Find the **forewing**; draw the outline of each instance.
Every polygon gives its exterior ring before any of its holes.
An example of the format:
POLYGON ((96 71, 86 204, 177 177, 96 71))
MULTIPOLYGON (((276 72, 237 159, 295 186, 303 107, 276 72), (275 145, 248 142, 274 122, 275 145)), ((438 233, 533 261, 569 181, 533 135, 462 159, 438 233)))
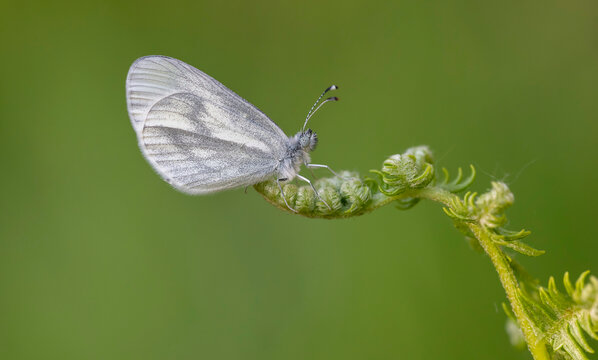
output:
POLYGON ((132 65, 127 78, 127 103, 130 117, 134 128, 137 133, 141 150, 154 168, 164 179, 183 192, 198 194, 254 184, 272 175, 286 150, 288 139, 282 130, 258 109, 215 80, 194 67, 175 59, 161 56, 147 56, 139 59, 132 65))
POLYGON ((147 56, 138 59, 131 65, 126 82, 126 94, 128 110, 132 124, 136 131, 141 131, 144 122, 152 106, 162 99, 176 93, 189 93, 233 109, 238 113, 237 118, 247 120, 264 132, 271 133, 273 138, 286 138, 284 132, 263 113, 249 102, 245 100, 213 78, 192 66, 176 59, 164 56, 147 56))
POLYGON ((238 126, 238 115, 231 109, 189 93, 177 93, 169 96, 157 102, 148 113, 140 138, 140 145, 146 157, 159 174, 176 188, 186 193, 197 194, 207 193, 235 187, 251 185, 266 179, 274 174, 281 154, 271 147, 266 137, 238 126))

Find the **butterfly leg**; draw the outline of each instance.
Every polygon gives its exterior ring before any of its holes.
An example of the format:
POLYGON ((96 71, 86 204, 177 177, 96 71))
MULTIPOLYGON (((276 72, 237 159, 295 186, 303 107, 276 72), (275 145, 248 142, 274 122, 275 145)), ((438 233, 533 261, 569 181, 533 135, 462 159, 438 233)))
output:
POLYGON ((305 164, 313 178, 317 180, 318 178, 312 169, 313 168, 308 167, 308 165, 306 162, 305 164))
POLYGON ((345 179, 345 178, 341 176, 330 168, 328 165, 317 164, 313 164, 309 163, 311 164, 306 164, 307 167, 311 169, 312 168, 325 168, 329 170, 333 175, 340 178, 345 179))
POLYGON ((317 198, 321 201, 327 206, 329 210, 332 210, 331 206, 323 199, 322 199, 314 186, 310 180, 298 174, 295 176, 300 179, 308 183, 311 187, 315 194, 317 198))
POLYGON ((289 209, 294 212, 297 213, 298 211, 292 208, 288 203, 284 194, 280 181, 286 181, 287 179, 288 178, 284 178, 280 179, 277 179, 277 184, 280 191, 280 193, 284 201, 284 202, 289 209))

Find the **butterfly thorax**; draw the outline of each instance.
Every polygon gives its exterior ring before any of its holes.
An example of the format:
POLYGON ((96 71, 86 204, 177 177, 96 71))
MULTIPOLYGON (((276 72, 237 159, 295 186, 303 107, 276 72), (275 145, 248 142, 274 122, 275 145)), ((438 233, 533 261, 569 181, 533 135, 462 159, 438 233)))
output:
POLYGON ((315 149, 318 140, 316 133, 309 129, 308 130, 299 132, 294 136, 289 138, 288 146, 284 157, 279 160, 278 171, 277 175, 278 179, 286 179, 290 181, 297 175, 300 170, 302 164, 306 164, 310 163, 310 159, 309 152, 315 149))

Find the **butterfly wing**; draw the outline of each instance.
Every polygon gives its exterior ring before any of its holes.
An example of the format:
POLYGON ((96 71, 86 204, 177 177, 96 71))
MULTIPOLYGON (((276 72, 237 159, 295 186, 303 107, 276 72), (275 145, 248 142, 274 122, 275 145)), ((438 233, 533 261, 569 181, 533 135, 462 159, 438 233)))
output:
POLYGON ((150 164, 164 179, 180 191, 191 194, 202 194, 242 186, 251 185, 264 180, 273 175, 287 148, 288 138, 281 129, 259 110, 217 81, 195 68, 179 60, 162 56, 149 56, 138 59, 131 67, 127 79, 127 104, 132 124, 137 134, 140 148, 150 164))

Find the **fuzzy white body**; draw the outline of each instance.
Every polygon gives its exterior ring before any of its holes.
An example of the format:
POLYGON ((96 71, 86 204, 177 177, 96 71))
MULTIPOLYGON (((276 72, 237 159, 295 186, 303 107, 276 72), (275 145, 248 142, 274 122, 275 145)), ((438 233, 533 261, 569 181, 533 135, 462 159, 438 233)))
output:
POLYGON ((293 137, 289 138, 289 144, 285 157, 281 159, 278 171, 278 179, 284 179, 290 181, 294 179, 301 169, 301 166, 309 164, 311 159, 309 153, 309 149, 302 148, 300 140, 304 133, 300 132, 293 137))

